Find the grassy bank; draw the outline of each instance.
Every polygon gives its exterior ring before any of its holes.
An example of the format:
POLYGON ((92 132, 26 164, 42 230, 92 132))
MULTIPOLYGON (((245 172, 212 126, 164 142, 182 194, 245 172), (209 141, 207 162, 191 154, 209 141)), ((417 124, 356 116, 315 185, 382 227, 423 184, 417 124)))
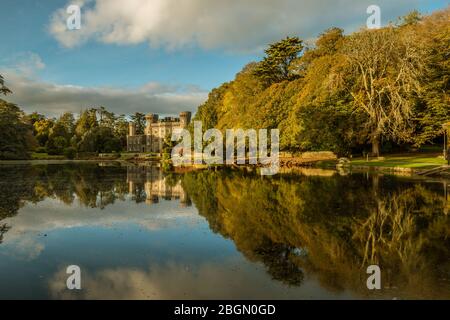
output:
POLYGON ((378 159, 377 158, 369 159, 369 160, 361 158, 351 159, 351 165, 358 166, 376 167, 389 168, 400 168, 423 169, 429 169, 447 164, 447 160, 446 162, 440 154, 417 154, 412 154, 390 155, 385 156, 378 159))
MULTIPOLYGON (((125 152, 121 153, 108 153, 98 154, 94 153, 86 154, 76 154, 73 159, 74 160, 112 160, 131 161, 135 160, 138 161, 155 160, 159 160, 160 158, 158 154, 150 153, 128 153, 125 152)), ((36 153, 34 152, 30 154, 30 160, 72 160, 70 159, 63 155, 50 155, 47 153, 36 153)))
MULTIPOLYGON (((356 169, 370 169, 408 172, 413 173, 417 171, 425 170, 446 165, 447 161, 443 159, 440 153, 430 152, 418 152, 412 153, 386 155, 380 158, 370 158, 368 161, 364 158, 353 158, 346 164, 351 166, 356 169)), ((306 157, 302 156, 280 157, 280 166, 284 168, 290 168, 310 166, 321 168, 335 168, 339 161, 325 156, 321 158, 317 156, 313 156, 306 157)), ((77 158, 74 160, 107 161, 144 162, 153 162, 162 160, 160 156, 156 154, 144 153, 116 153, 114 154, 103 154, 77 158)), ((43 153, 32 153, 32 161, 42 160, 48 161, 69 160, 62 156, 54 156, 43 153)))

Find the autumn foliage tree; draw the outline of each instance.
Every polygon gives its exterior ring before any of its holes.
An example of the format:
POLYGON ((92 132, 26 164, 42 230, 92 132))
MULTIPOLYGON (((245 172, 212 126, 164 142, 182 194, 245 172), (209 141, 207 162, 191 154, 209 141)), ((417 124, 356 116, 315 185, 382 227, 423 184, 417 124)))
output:
POLYGON ((450 120, 449 76, 450 72, 450 7, 426 17, 413 12, 399 20, 398 24, 375 30, 364 29, 348 35, 340 28, 329 28, 318 37, 314 45, 305 45, 300 38, 286 38, 269 46, 262 61, 250 63, 236 75, 235 79, 213 90, 204 104, 200 106, 194 120, 200 120, 219 129, 232 128, 280 128, 280 149, 294 152, 330 150, 342 155, 362 152, 371 149, 374 155, 379 155, 388 144, 403 149, 420 146, 427 143, 436 143, 442 134, 442 124, 450 120))
POLYGON ((346 89, 353 99, 352 104, 355 108, 359 108, 368 117, 365 125, 369 132, 368 139, 372 146, 372 154, 380 156, 380 145, 382 138, 386 137, 399 142, 411 142, 413 129, 412 122, 414 103, 413 95, 420 93, 420 86, 419 82, 423 65, 423 60, 419 48, 415 43, 416 36, 412 33, 406 33, 392 27, 388 27, 380 30, 365 30, 352 35, 347 39, 344 49, 344 54, 348 64, 344 70, 344 76, 346 89))

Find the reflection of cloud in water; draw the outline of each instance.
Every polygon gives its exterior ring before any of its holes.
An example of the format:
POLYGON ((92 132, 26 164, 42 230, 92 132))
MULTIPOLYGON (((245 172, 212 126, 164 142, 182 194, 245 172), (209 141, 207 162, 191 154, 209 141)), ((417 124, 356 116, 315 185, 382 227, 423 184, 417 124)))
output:
POLYGON ((13 234, 20 235, 27 232, 40 232, 58 229, 89 226, 96 226, 109 227, 116 224, 126 223, 127 224, 137 224, 145 228, 150 230, 176 226, 178 221, 183 220, 183 225, 189 225, 196 224, 202 220, 197 214, 194 208, 190 207, 186 208, 179 208, 176 202, 165 202, 149 206, 145 204, 137 204, 130 201, 118 202, 109 206, 105 209, 68 206, 57 200, 53 199, 48 199, 35 205, 30 204, 23 208, 17 216, 2 220, 12 227, 5 235, 5 240, 9 239, 13 234))
MULTIPOLYGON (((120 268, 106 269, 91 273, 82 269, 82 291, 71 291, 66 288, 67 275, 65 269, 58 272, 49 280, 49 288, 51 297, 57 299, 186 299, 249 299, 288 298, 298 294, 297 298, 312 298, 324 296, 323 290, 314 281, 307 281, 300 287, 287 287, 277 282, 272 281, 263 270, 241 261, 234 261, 223 262, 219 264, 209 263, 202 264, 192 269, 185 265, 174 263, 159 265, 151 265, 148 269, 120 268)), ((347 297, 342 295, 336 297, 347 297)))
POLYGON ((18 237, 12 245, 14 246, 14 250, 9 250, 7 251, 9 255, 15 257, 16 259, 28 261, 33 260, 38 257, 45 247, 41 242, 39 242, 32 238, 26 237, 18 237))
POLYGON ((49 198, 37 204, 28 204, 20 210, 18 215, 2 220, 11 228, 4 236, 2 247, 14 247, 4 252, 20 259, 33 260, 44 250, 44 245, 36 240, 37 236, 56 230, 85 227, 119 228, 123 225, 135 224, 146 230, 158 230, 167 228, 197 226, 203 219, 197 213, 193 207, 180 208, 178 201, 165 201, 150 206, 143 203, 139 204, 129 201, 117 202, 104 209, 83 207, 73 205, 69 206, 58 200, 49 198))

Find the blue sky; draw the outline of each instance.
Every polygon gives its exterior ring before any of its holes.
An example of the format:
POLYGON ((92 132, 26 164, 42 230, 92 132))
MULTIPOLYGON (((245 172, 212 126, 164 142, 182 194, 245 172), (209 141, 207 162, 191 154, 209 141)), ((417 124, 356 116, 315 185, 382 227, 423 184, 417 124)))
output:
POLYGON ((0 15, 2 23, 2 39, 0 43, 0 70, 14 94, 7 99, 19 104, 27 111, 36 110, 51 115, 65 110, 75 111, 93 104, 104 105, 119 113, 131 113, 135 111, 171 114, 184 110, 194 110, 204 100, 211 89, 233 79, 235 74, 247 63, 260 58, 267 44, 288 35, 297 35, 310 42, 322 31, 332 26, 342 27, 349 33, 364 25, 368 15, 365 10, 369 4, 379 4, 384 24, 416 8, 425 13, 449 6, 449 0, 342 0, 338 2, 329 0, 226 0, 76 0, 70 1, 2 0, 0 15), (74 3, 81 5, 82 30, 65 30, 66 7, 74 3))
POLYGON ((39 72, 44 80, 88 86, 107 85, 115 85, 129 87, 136 86, 151 81, 155 81, 167 83, 177 83, 194 84, 208 90, 221 83, 230 80, 238 70, 255 56, 246 54, 232 55, 223 53, 219 50, 210 50, 206 51, 193 48, 178 51, 168 50, 164 48, 150 49, 147 43, 123 46, 114 44, 108 45, 92 42, 87 45, 69 49, 62 47, 48 31, 50 16, 58 9, 65 7, 68 2, 63 1, 2 0, 2 10, 0 18, 5 29, 2 33, 2 42, 0 49, 1 62, 6 63, 17 60, 17 54, 32 52, 38 54, 46 64, 46 69, 39 72))

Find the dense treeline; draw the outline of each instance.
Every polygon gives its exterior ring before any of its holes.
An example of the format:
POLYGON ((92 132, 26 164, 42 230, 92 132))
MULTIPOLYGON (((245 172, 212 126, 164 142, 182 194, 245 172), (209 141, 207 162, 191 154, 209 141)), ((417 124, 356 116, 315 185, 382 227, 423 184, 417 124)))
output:
POLYGON ((25 115, 17 106, 0 99, 0 159, 24 159, 28 158, 28 151, 32 149, 36 146, 36 142, 32 134, 32 128, 30 124, 25 121, 25 115))
MULTIPOLYGON (((48 117, 37 112, 26 114, 16 105, 0 98, 0 160, 28 159, 32 151, 39 153, 47 153, 51 155, 63 155, 70 159, 74 158, 77 153, 104 153, 119 152, 126 149, 126 138, 128 131, 128 120, 126 115, 117 115, 103 107, 95 107, 84 110, 77 114, 66 112, 57 118, 48 117)), ((129 117, 136 125, 138 134, 143 134, 146 123, 144 114, 137 112, 129 117)), ((0 74, 0 94, 7 95, 13 93, 5 84, 4 79, 0 74)))
POLYGON ((450 74, 450 8, 423 18, 415 11, 400 19, 397 24, 374 30, 362 30, 346 36, 341 28, 330 28, 319 36, 314 46, 309 47, 296 37, 289 37, 269 46, 263 61, 250 63, 230 82, 222 85, 211 92, 207 101, 199 107, 195 120, 201 120, 206 128, 280 128, 281 149, 293 151, 318 150, 331 150, 340 154, 348 154, 352 152, 370 151, 377 156, 387 146, 415 147, 435 141, 443 134, 442 124, 450 120, 450 98, 448 93, 450 74))
MULTIPOLYGON (((28 159, 32 150, 40 153, 47 153, 51 155, 62 155, 72 159, 78 151, 83 153, 116 152, 122 151, 126 146, 126 137, 128 130, 128 121, 125 115, 116 115, 103 107, 86 109, 78 115, 68 112, 63 113, 59 118, 50 118, 36 112, 27 115, 16 105, 0 99, 0 159, 28 159)), ((0 75, 0 94, 6 95, 12 92, 4 85, 4 79, 0 75)), ((144 115, 139 112, 130 117, 139 123, 145 123, 144 115)))
POLYGON ((103 107, 98 108, 92 108, 81 112, 76 119, 72 113, 65 113, 57 119, 49 119, 37 113, 33 113, 28 116, 30 122, 33 126, 33 132, 42 150, 52 154, 61 154, 66 153, 69 157, 76 152, 116 152, 121 151, 126 142, 126 136, 128 128, 128 123, 124 115, 117 116, 113 113, 108 111, 103 107))

